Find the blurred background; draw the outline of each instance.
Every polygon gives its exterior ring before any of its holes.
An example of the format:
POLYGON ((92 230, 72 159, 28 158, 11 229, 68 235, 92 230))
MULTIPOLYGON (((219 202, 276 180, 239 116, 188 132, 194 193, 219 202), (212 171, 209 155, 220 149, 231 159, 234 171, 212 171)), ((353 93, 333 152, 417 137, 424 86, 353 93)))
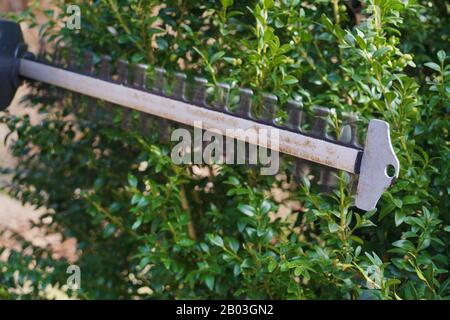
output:
MULTIPOLYGON (((9 184, 11 176, 7 174, 0 174, 0 247, 17 248, 18 244, 10 238, 13 233, 17 233, 29 241, 36 245, 44 247, 51 247, 56 255, 68 257, 73 256, 75 248, 73 240, 62 242, 60 234, 46 234, 41 230, 33 226, 33 222, 44 212, 29 205, 23 205, 21 202, 11 198, 3 188, 9 184)), ((13 167, 16 161, 9 152, 8 146, 15 138, 13 134, 6 139, 9 129, 4 125, 0 123, 0 167, 3 169, 13 167)), ((22 86, 19 90, 12 104, 7 110, 12 114, 29 114, 33 122, 39 121, 38 115, 30 109, 19 103, 23 95, 28 93, 28 87, 22 86)), ((19 12, 26 9, 27 5, 27 0, 0 0, 0 18, 4 13, 13 12, 19 12)), ((22 27, 25 39, 29 47, 30 51, 37 52, 39 44, 39 40, 37 30, 29 30, 24 23, 22 27)), ((41 7, 46 9, 51 7, 51 1, 47 0, 41 2, 41 7)), ((38 15, 38 20, 44 18, 38 15)), ((0 256, 0 259, 4 259, 4 256, 0 256)), ((4 255, 9 253, 5 251, 4 255)))
POLYGON ((17 12, 25 9, 26 5, 26 1, 24 0, 0 0, 0 11, 2 12, 6 12, 10 11, 17 12))

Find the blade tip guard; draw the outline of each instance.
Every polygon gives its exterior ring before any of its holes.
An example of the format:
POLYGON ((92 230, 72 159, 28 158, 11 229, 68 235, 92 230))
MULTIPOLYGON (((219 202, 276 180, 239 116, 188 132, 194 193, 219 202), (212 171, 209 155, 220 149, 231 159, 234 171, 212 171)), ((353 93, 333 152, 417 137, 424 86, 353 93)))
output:
POLYGON ((363 154, 361 161, 360 172, 359 176, 355 203, 357 208, 367 211, 375 209, 377 203, 384 191, 398 178, 400 167, 399 161, 395 154, 391 143, 389 125, 387 122, 375 119, 370 121, 363 154), (389 166, 393 166, 395 173, 390 177, 388 173, 389 166))
POLYGON ((0 111, 4 110, 10 105, 21 82, 19 74, 19 70, 20 58, 25 54, 27 47, 24 41, 22 32, 19 24, 12 21, 0 19, 0 111))

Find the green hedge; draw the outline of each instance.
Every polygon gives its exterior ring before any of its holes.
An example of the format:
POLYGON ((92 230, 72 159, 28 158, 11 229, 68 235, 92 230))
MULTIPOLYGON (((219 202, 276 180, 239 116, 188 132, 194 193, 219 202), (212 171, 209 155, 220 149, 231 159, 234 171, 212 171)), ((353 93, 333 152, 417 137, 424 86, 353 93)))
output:
MULTIPOLYGON (((89 103, 66 94, 61 101, 52 89, 40 86, 27 101, 46 116, 39 125, 30 124, 28 117, 5 115, 1 118, 18 137, 11 150, 19 160, 9 192, 25 202, 47 208, 53 221, 44 227, 77 239, 82 282, 80 291, 68 293, 80 298, 131 298, 370 299, 444 299, 449 297, 449 184, 448 114, 450 93, 448 60, 445 50, 449 40, 449 7, 441 1, 406 1, 395 0, 341 1, 260 0, 182 1, 122 0, 86 1, 57 1, 63 13, 47 12, 53 18, 40 30, 47 39, 81 50, 110 55, 114 61, 120 58, 149 65, 152 74, 155 64, 173 72, 181 69, 189 75, 203 75, 211 81, 252 88, 256 93, 269 92, 275 93, 281 103, 294 98, 307 110, 317 104, 333 109, 331 127, 338 133, 343 113, 354 112, 360 116, 359 126, 363 131, 372 117, 390 122, 393 145, 401 163, 400 179, 383 196, 375 211, 365 213, 354 209, 352 194, 343 174, 339 174, 339 186, 331 193, 324 193, 306 180, 298 185, 293 177, 292 161, 283 161, 282 177, 265 177, 244 166, 222 166, 217 175, 197 176, 190 167, 173 165, 170 158, 170 146, 162 142, 156 125, 146 136, 134 131, 120 129, 118 116, 114 128, 91 120, 78 111, 75 117, 67 115, 89 103), (68 4, 78 3, 82 10, 82 28, 77 32, 59 27, 68 4), (287 218, 277 218, 274 214, 287 201, 297 203, 287 218), (289 197, 281 202, 269 191, 280 187, 289 197)), ((0 262, 0 297, 38 298, 46 284, 65 284, 67 262, 52 259, 48 252, 25 243, 32 253, 14 252, 6 262, 0 262), (34 286, 32 292, 22 295, 11 290, 29 278, 34 286), (21 277, 15 282, 13 274, 18 269, 21 277)), ((27 12, 16 18, 33 22, 33 16, 27 12)), ((281 109, 276 116, 285 120, 286 111, 281 109)))

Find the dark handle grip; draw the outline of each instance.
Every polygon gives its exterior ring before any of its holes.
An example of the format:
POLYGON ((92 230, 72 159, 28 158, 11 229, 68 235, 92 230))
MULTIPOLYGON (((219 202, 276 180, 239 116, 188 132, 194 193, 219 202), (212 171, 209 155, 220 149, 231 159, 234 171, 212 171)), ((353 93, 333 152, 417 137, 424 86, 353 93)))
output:
POLYGON ((17 90, 21 83, 21 79, 19 74, 20 58, 25 57, 31 57, 32 55, 26 51, 27 47, 24 41, 22 32, 19 24, 13 21, 3 20, 0 19, 0 111, 2 111, 8 107, 13 99, 17 90))

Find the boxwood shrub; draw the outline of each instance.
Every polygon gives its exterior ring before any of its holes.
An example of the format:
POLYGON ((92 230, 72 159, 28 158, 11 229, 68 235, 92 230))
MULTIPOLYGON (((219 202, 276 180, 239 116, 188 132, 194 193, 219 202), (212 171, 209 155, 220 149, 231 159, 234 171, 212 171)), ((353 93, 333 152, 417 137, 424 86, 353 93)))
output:
MULTIPOLYGON (((13 174, 13 179, 7 190, 13 197, 47 210, 40 223, 44 229, 77 239, 77 264, 81 270, 81 290, 66 290, 70 296, 83 299, 107 298, 214 299, 445 299, 449 297, 449 136, 449 60, 447 55, 449 39, 449 5, 439 0, 373 0, 361 1, 239 0, 166 1, 148 0, 55 0, 55 10, 44 11, 50 20, 44 25, 35 23, 36 4, 21 14, 9 17, 39 28, 49 53, 56 44, 72 48, 80 58, 85 51, 93 52, 96 64, 102 55, 110 55, 114 63, 122 58, 133 64, 147 64, 149 77, 159 65, 170 72, 181 71, 190 76, 204 76, 212 83, 224 82, 236 87, 250 87, 256 94, 271 92, 277 96, 281 105, 289 99, 297 100, 306 111, 317 104, 332 109, 330 125, 335 132, 340 130, 342 115, 356 113, 362 135, 370 119, 379 118, 390 122, 393 145, 401 163, 400 177, 379 202, 376 210, 365 212, 355 209, 351 188, 343 173, 338 173, 338 185, 332 192, 325 192, 306 179, 295 179, 292 159, 285 158, 278 176, 261 176, 249 166, 206 166, 174 165, 170 158, 171 145, 163 138, 161 124, 150 118, 148 132, 121 126, 121 113, 117 109, 111 127, 85 111, 94 105, 100 111, 112 106, 36 84, 25 102, 40 112, 44 119, 36 124, 27 117, 4 113, 0 119, 16 137, 10 150, 18 160, 16 167, 2 169, 13 174), (63 26, 71 3, 81 7, 81 30, 72 30, 63 26)), ((54 258, 49 249, 36 247, 18 238, 24 249, 12 251, 6 261, 0 261, 0 298, 45 298, 45 288, 51 284, 65 291, 67 260, 54 258)), ((281 108, 276 116, 285 120, 287 111, 281 108)), ((135 114, 129 119, 138 123, 141 115, 135 114)))

